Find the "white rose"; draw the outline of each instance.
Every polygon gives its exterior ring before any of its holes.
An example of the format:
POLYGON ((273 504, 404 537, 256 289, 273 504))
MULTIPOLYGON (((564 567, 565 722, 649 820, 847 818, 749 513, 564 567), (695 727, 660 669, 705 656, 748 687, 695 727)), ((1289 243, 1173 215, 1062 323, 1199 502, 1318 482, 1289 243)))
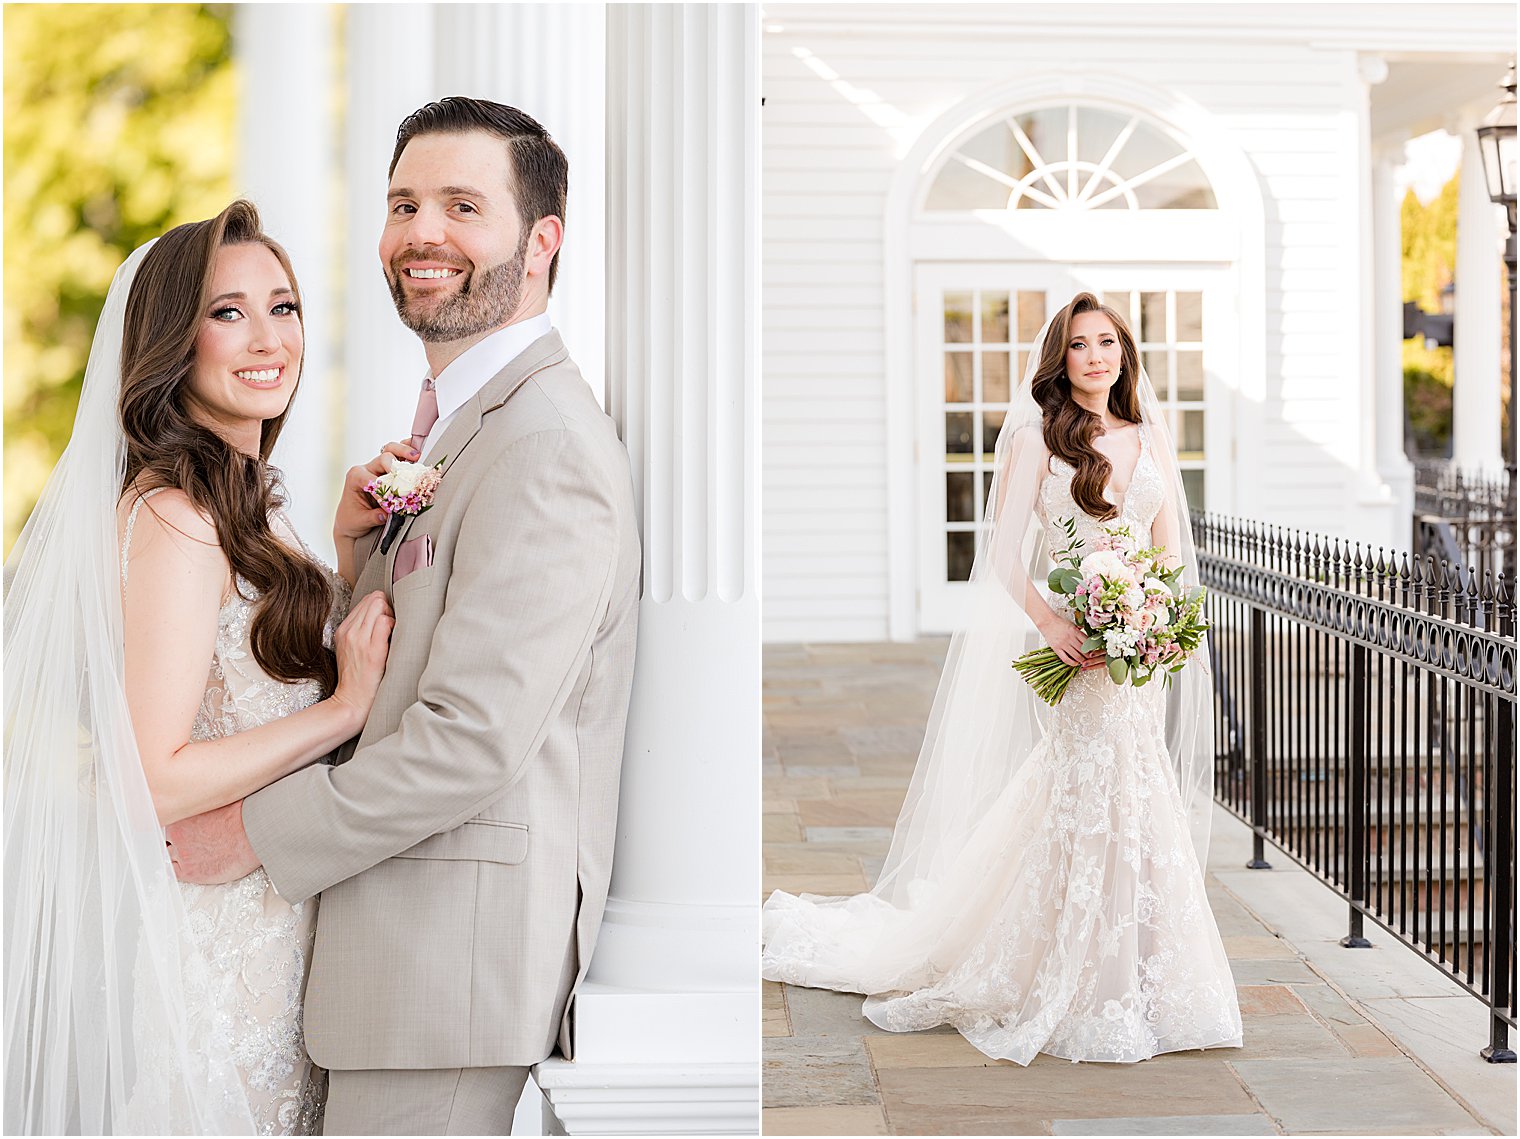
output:
POLYGON ((1128 583, 1134 580, 1133 573, 1120 555, 1112 551, 1098 551, 1087 555, 1082 560, 1079 567, 1084 578, 1099 575, 1109 579, 1128 583))
POLYGON ((403 497, 412 494, 429 468, 425 464, 402 461, 397 461, 392 469, 386 477, 386 482, 395 494, 403 497))

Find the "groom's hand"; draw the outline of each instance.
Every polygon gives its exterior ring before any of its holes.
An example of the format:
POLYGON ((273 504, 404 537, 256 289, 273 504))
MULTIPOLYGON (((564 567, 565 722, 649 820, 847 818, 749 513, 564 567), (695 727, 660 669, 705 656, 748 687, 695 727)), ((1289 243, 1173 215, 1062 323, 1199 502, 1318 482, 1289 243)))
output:
POLYGON ((242 822, 242 799, 231 804, 180 820, 166 828, 170 855, 179 881, 201 884, 220 884, 242 878, 262 864, 248 841, 242 822))

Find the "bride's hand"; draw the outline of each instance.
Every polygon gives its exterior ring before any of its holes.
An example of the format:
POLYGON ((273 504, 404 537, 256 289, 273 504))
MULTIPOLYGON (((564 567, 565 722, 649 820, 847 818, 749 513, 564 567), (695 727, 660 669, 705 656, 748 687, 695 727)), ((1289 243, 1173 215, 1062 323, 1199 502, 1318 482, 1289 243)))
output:
POLYGON ((395 622, 392 609, 383 592, 377 590, 367 595, 355 604, 336 632, 334 642, 339 678, 332 700, 350 707, 360 728, 368 715, 384 672, 389 649, 389 638, 395 622))
POLYGON ((400 441, 386 444, 379 454, 368 463, 352 467, 347 472, 334 523, 334 540, 357 539, 384 522, 386 518, 385 512, 377 507, 373 499, 363 488, 372 480, 388 472, 396 460, 417 461, 421 456, 408 442, 400 441))
POLYGON ((1102 652, 1084 652, 1082 646, 1086 639, 1074 623, 1059 617, 1053 616, 1040 626, 1040 632, 1060 659, 1066 664, 1087 669, 1104 666, 1106 658, 1102 652))

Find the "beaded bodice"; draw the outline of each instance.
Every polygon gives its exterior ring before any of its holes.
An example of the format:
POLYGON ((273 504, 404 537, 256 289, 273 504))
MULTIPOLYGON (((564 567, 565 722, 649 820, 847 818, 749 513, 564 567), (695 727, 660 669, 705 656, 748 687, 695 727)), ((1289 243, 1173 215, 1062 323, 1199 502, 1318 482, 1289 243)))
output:
POLYGON ((1101 536, 1105 528, 1127 525, 1140 545, 1148 545, 1152 525, 1165 501, 1165 490, 1160 469, 1153 456, 1148 430, 1142 425, 1139 431, 1140 452, 1127 490, 1122 499, 1118 516, 1103 522, 1082 511, 1072 496, 1072 483, 1077 471, 1072 465, 1054 456, 1049 459, 1050 474, 1041 481, 1038 502, 1038 514, 1047 531, 1047 545, 1051 548, 1063 547, 1067 540, 1064 533, 1053 528, 1061 519, 1074 519, 1078 537, 1085 546, 1093 539, 1101 536))

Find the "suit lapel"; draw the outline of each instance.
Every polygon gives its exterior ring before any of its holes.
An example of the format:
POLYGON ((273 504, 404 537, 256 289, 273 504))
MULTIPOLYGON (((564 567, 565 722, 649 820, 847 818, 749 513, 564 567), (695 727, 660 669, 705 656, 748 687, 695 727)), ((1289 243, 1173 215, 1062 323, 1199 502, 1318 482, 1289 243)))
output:
MULTIPOLYGON (((534 375, 567 359, 568 355, 557 331, 552 330, 534 341, 490 380, 468 401, 462 405, 426 458, 435 464, 442 458, 445 486, 448 473, 479 432, 485 416, 501 408, 534 375)), ((418 516, 406 517, 396 538, 381 557, 383 564, 383 588, 389 591, 396 553, 418 516)), ((379 546, 378 537, 369 561, 375 560, 379 546)))

